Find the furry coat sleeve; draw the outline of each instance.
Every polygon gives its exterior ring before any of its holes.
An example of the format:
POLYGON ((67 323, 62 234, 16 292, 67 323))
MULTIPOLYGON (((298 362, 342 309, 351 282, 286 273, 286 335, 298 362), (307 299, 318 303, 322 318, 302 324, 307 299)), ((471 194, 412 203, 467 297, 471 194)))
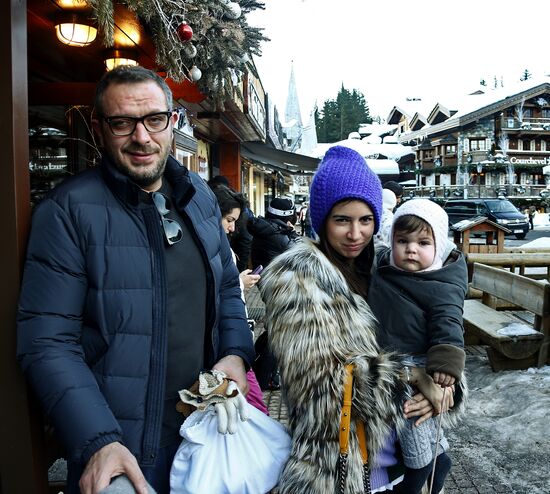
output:
POLYGON ((343 277, 312 242, 304 241, 276 258, 263 273, 261 284, 262 296, 266 305, 266 325, 272 350, 279 362, 284 396, 288 407, 290 431, 293 439, 291 456, 282 474, 279 487, 281 493, 325 493, 334 491, 337 477, 336 467, 339 453, 338 439, 345 363, 355 362, 353 403, 346 493, 362 492, 362 467, 353 419, 364 421, 369 452, 374 461, 392 426, 402 420, 401 405, 405 391, 399 377, 399 362, 396 355, 381 352, 375 340, 375 320, 365 300, 351 291, 343 277))

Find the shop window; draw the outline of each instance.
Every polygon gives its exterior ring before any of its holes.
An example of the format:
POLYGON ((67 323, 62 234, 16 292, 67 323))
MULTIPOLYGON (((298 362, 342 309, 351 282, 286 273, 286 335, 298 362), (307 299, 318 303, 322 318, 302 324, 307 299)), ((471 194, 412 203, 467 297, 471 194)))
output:
POLYGON ((482 151, 486 150, 486 142, 485 138, 470 138, 469 141, 469 146, 471 151, 482 151))
POLYGON ((65 131, 52 127, 37 126, 29 129, 29 166, 31 197, 31 203, 34 207, 45 195, 68 175, 68 162, 67 151, 64 145, 67 137, 65 131))
POLYGON ((176 152, 176 159, 185 166, 191 171, 198 173, 199 169, 197 161, 193 153, 182 149, 177 147, 176 152))
POLYGON ((30 106, 28 115, 29 121, 29 159, 30 195, 31 206, 35 206, 47 193, 66 178, 99 163, 100 154, 90 133, 90 116, 91 108, 86 106, 73 106, 68 108, 61 106, 30 106))

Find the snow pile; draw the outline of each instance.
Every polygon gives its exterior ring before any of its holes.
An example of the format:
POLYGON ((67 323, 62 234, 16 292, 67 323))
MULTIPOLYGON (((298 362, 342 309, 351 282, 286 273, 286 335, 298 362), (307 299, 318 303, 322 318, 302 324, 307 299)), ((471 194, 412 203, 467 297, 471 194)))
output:
POLYGON ((548 466, 550 455, 550 435, 548 435, 550 402, 550 366, 519 371, 501 371, 495 373, 491 371, 486 357, 468 355, 466 368, 470 389, 470 395, 465 419, 447 434, 450 442, 450 453, 462 457, 472 470, 470 474, 475 477, 502 483, 510 488, 508 492, 536 494, 548 494, 547 486, 550 485, 550 470, 548 466))
POLYGON ((514 336, 519 336, 537 334, 540 333, 531 327, 521 323, 512 323, 496 331, 500 335, 513 337, 514 336))

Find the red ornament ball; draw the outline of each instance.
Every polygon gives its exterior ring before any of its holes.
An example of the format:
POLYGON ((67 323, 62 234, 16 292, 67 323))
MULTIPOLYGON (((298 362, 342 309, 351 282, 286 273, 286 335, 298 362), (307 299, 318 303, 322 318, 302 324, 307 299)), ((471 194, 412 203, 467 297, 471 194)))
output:
POLYGON ((176 31, 177 35, 180 40, 180 41, 185 42, 189 41, 192 37, 193 35, 193 31, 191 27, 185 21, 178 26, 176 31))

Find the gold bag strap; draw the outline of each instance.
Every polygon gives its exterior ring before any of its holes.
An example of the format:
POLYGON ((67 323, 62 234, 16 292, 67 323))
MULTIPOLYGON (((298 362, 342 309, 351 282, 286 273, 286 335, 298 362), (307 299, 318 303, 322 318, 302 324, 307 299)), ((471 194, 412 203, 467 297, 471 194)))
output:
MULTIPOLYGON (((341 414, 339 436, 340 453, 346 455, 347 455, 349 447, 349 437, 351 418, 352 395, 353 383, 353 374, 354 364, 346 364, 345 369, 343 403, 341 414)), ((358 440, 363 464, 368 463, 368 454, 367 450, 365 429, 362 421, 357 421, 357 428, 358 440)))

